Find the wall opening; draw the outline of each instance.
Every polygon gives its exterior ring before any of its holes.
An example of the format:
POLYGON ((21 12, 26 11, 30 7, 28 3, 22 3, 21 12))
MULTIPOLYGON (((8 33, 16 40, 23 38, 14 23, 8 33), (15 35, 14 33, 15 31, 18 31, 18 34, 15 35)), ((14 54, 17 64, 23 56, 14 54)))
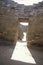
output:
POLYGON ((27 30, 29 23, 27 22, 20 22, 19 27, 19 35, 18 33, 19 40, 24 41, 26 41, 26 38, 27 30))
POLYGON ((30 51, 27 46, 26 36, 27 32, 27 30, 29 23, 21 22, 20 21, 19 30, 19 39, 16 44, 15 48, 12 54, 11 59, 11 60, 15 61, 13 60, 26 63, 32 64, 36 64, 36 62, 30 51))

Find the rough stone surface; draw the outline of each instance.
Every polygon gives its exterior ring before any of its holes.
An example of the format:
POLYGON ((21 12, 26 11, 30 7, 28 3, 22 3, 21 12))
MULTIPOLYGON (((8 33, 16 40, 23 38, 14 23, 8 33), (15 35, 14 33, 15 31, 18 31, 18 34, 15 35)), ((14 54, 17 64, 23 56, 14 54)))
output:
MULTIPOLYGON (((37 43, 39 43, 43 45, 43 2, 41 2, 37 4, 35 4, 31 6, 25 6, 21 4, 22 5, 15 3, 17 2, 15 2, 11 0, 1 0, 3 1, 0 0, 0 38, 7 39, 8 40, 12 40, 12 41, 16 39, 17 39, 17 38, 19 34, 19 38, 20 36, 18 30, 19 21, 20 22, 28 22, 29 24, 27 32, 27 41, 28 45, 30 42, 35 43, 39 44, 37 43)), ((22 34, 22 33, 21 32, 21 34, 22 34)))
POLYGON ((16 42, 18 37, 18 21, 17 23, 18 19, 15 15, 13 11, 12 13, 13 10, 11 9, 10 11, 6 11, 10 9, 8 8, 7 10, 7 7, 0 7, 0 39, 7 40, 7 41, 16 42), (15 16, 15 17, 14 18, 14 16, 15 16))
POLYGON ((36 43, 42 45, 43 45, 43 13, 42 15, 38 15, 33 18, 35 18, 31 24, 30 25, 29 27, 28 25, 28 34, 27 32, 28 40, 28 44, 29 42, 32 43, 36 43))

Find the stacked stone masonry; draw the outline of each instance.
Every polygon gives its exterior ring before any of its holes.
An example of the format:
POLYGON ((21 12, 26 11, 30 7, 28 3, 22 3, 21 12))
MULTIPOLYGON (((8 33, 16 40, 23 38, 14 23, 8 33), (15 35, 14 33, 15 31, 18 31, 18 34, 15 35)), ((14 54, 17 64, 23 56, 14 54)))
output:
MULTIPOLYGON (((39 44, 43 45, 43 2, 41 2, 37 4, 35 4, 31 6, 26 6, 22 4, 22 5, 16 3, 16 2, 9 0, 7 0, 3 1, 5 0, 0 0, 0 39, 8 40, 11 41, 15 41, 13 42, 17 41, 17 40, 19 33, 19 23, 22 22, 28 22, 29 23, 27 31, 27 43, 28 47, 29 45, 34 43, 35 45, 36 43, 39 44)), ((19 34, 21 35, 23 33, 19 34)), ((20 36, 19 36, 19 37, 20 37, 20 36)))

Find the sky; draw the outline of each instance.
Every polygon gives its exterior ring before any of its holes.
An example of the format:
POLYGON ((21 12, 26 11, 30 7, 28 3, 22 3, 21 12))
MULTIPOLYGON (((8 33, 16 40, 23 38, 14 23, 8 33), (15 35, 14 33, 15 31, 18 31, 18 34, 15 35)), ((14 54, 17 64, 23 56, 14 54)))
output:
POLYGON ((34 3, 37 4, 39 2, 43 1, 43 0, 12 0, 18 3, 19 4, 29 5, 33 5, 34 3))

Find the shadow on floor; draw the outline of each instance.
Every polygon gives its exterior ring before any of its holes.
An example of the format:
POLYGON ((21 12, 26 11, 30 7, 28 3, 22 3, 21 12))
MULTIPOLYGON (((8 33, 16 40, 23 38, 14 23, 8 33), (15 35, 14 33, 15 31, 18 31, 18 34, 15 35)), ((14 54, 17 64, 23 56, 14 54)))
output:
POLYGON ((10 59, 14 49, 16 44, 6 41, 0 40, 0 63, 3 63, 4 61, 7 62, 5 61, 10 59))
POLYGON ((26 63, 18 61, 8 60, 4 60, 4 63, 3 60, 0 64, 1 65, 34 65, 36 64, 26 63))
POLYGON ((0 46, 0 65, 43 65, 43 47, 41 47, 41 48, 36 46, 32 46, 28 48, 30 51, 30 52, 35 60, 36 62, 36 64, 33 64, 24 62, 13 60, 11 60, 11 57, 13 52, 15 48, 16 47, 11 45, 9 46, 2 46, 4 45, 0 46))
POLYGON ((31 53, 33 58, 35 59, 36 63, 36 65, 43 65, 43 47, 32 45, 34 46, 29 47, 28 49, 29 49, 31 53))
POLYGON ((12 60, 10 59, 12 55, 14 48, 14 46, 0 46, 0 65, 35 65, 33 64, 25 63, 20 61, 12 60))

